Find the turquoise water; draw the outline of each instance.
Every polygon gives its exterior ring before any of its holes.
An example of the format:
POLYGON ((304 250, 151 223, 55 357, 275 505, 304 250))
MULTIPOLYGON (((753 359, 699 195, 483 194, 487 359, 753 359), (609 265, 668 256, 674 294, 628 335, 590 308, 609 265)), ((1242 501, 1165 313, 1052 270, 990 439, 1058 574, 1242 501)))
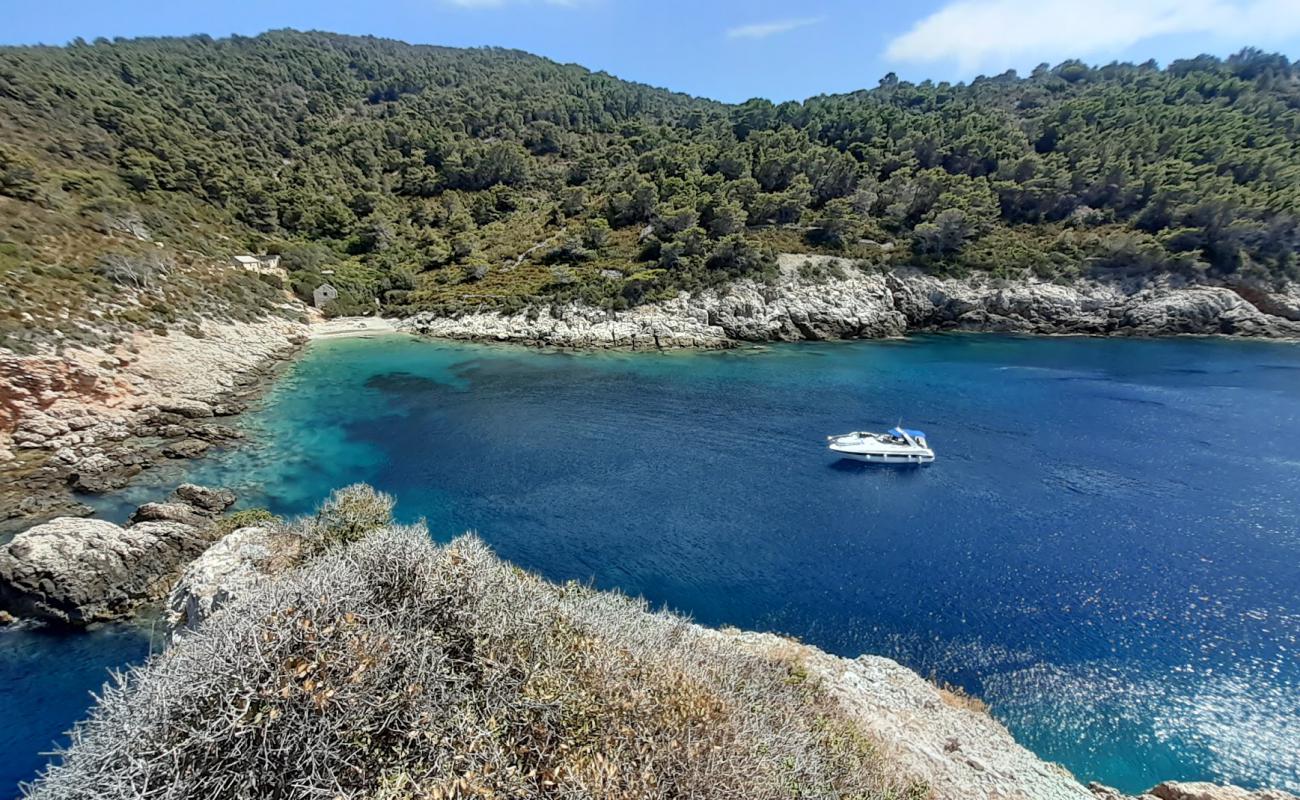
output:
MULTIPOLYGON (((171 488, 181 477, 236 488, 245 502, 289 515, 310 510, 331 488, 363 480, 397 495, 403 519, 425 518, 440 540, 473 528, 507 559, 554 579, 590 580, 689 613, 702 622, 784 632, 844 655, 883 653, 983 696, 1023 744, 1080 775, 1136 791, 1163 779, 1209 779, 1300 790, 1300 349, 1291 345, 1200 340, 1146 341, 950 336, 894 342, 783 346, 726 353, 580 354, 384 339, 321 342, 295 366, 248 421, 251 443, 159 474, 103 504, 111 516, 171 488), (825 434, 891 425, 900 420, 927 431, 939 457, 932 467, 892 470, 836 461, 823 448, 825 434)), ((21 682, 0 701, 22 705, 41 688, 21 682)))

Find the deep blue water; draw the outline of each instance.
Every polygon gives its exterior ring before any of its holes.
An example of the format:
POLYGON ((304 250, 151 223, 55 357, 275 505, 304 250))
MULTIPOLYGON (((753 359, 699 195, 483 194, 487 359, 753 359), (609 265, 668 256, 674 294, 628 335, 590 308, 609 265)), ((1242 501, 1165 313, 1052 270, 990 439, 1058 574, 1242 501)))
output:
POLYGON ((100 627, 84 633, 73 634, 20 628, 0 630, 0 797, 8 798, 18 795, 18 782, 32 779, 49 758, 42 754, 52 751, 56 744, 67 744, 63 734, 84 716, 92 700, 91 693, 100 691, 108 676, 108 669, 144 660, 149 652, 150 629, 133 624, 100 627))
MULTIPOLYGON (((1152 341, 949 336, 895 342, 783 346, 727 353, 577 354, 388 339, 318 342, 247 421, 258 442, 164 472, 103 504, 116 516, 186 479, 235 487, 245 502, 288 514, 309 511, 331 488, 362 480, 396 494, 403 519, 425 518, 438 539, 475 529, 505 558, 554 579, 588 580, 688 612, 701 622, 784 632, 841 654, 882 653, 981 695, 1023 744, 1079 774, 1137 792, 1162 779, 1208 779, 1300 789, 1300 348, 1291 345, 1204 340, 1152 341), (824 435, 900 421, 927 430, 939 460, 930 467, 892 470, 836 461, 823 448, 824 435)), ((61 650, 5 652, 0 719, 15 744, 0 752, 35 752, 53 735, 30 707, 64 679, 44 673, 61 650)), ((109 640, 102 663, 118 663, 143 651, 109 640)))

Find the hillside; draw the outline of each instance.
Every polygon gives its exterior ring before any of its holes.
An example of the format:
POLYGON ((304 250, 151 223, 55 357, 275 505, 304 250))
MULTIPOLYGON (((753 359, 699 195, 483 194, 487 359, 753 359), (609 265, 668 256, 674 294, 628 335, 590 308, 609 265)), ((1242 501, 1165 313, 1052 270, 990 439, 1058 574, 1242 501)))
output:
POLYGON ((90 303, 119 326, 166 324, 209 312, 203 292, 148 289, 125 308, 112 307, 121 257, 180 266, 158 280, 202 268, 232 305, 262 313, 275 302, 243 276, 215 268, 237 251, 280 252, 301 298, 326 278, 342 291, 329 312, 455 312, 572 303, 618 310, 747 277, 772 279, 776 253, 820 252, 850 258, 868 271, 907 265, 941 276, 1035 277, 1069 284, 1083 278, 1174 276, 1195 282, 1243 277, 1264 285, 1297 277, 1300 227, 1300 69, 1281 56, 1247 50, 1225 61, 1205 56, 1169 64, 1089 66, 1076 61, 957 85, 901 82, 889 75, 871 90, 776 105, 759 100, 731 106, 642 86, 515 51, 452 49, 329 34, 276 31, 253 37, 77 41, 65 47, 0 47, 0 258, 4 267, 3 344, 39 342, 90 303))

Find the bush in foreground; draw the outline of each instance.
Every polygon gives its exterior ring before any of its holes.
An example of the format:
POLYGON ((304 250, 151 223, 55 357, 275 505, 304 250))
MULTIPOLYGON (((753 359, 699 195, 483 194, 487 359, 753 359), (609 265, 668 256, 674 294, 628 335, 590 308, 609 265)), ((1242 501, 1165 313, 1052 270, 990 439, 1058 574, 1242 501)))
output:
POLYGON ((280 528, 279 536, 301 538, 303 526, 343 525, 345 534, 315 537, 330 543, 231 603, 149 663, 122 675, 74 733, 72 746, 27 793, 32 798, 648 798, 929 797, 926 788, 895 776, 874 745, 791 656, 753 654, 722 635, 624 598, 575 585, 552 585, 496 559, 479 539, 468 535, 440 548, 421 527, 384 526, 358 535, 358 518, 387 519, 388 499, 355 487, 338 494, 314 520, 280 528))

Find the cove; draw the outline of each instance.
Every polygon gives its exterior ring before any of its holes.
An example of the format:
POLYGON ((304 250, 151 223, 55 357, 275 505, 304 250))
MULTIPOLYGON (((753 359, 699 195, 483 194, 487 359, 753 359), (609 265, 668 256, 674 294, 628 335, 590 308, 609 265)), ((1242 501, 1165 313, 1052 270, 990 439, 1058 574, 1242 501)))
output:
MULTIPOLYGON (((1167 779, 1208 780, 1300 790, 1300 348, 1287 344, 1209 340, 1042 339, 986 336, 928 336, 900 341, 793 345, 704 353, 574 353, 386 338, 317 342, 244 421, 249 441, 200 461, 176 464, 99 503, 115 519, 186 480, 235 488, 242 503, 289 515, 308 512, 333 488, 363 480, 396 495, 403 520, 425 519, 440 540, 474 529, 504 558, 552 579, 592 582, 688 613, 702 623, 783 632, 841 655, 880 653, 981 696, 1024 745, 1078 774, 1135 792, 1167 779), (930 467, 893 470, 837 461, 824 448, 825 434, 890 427, 898 421, 926 431, 939 459, 930 467)), ((14 640, 0 704, 5 729, 21 730, 49 681, 40 674, 60 658, 59 641, 28 649, 14 640)), ((54 736, 48 725, 13 743, 11 752, 36 754, 54 736)), ((105 647, 105 666, 142 658, 145 649, 105 647)))

